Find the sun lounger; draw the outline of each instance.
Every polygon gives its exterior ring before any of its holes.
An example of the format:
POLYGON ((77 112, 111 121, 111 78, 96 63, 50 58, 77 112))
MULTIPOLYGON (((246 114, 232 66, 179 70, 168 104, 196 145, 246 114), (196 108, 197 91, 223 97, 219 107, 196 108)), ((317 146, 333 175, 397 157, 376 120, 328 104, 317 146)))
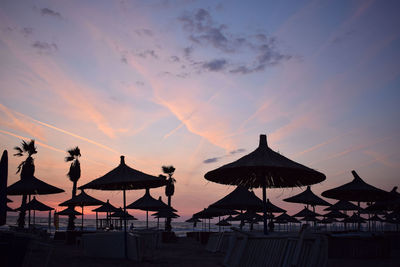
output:
POLYGON ((284 235, 256 236, 250 233, 242 232, 235 232, 235 236, 232 241, 224 259, 224 266, 276 266, 287 267, 292 266, 303 267, 313 267, 326 266, 327 262, 327 239, 325 235, 319 234, 311 234, 304 231, 299 236, 293 235, 284 235))
MULTIPOLYGON (((107 258, 125 258, 124 237, 124 232, 106 232, 108 233, 84 234, 82 237, 82 244, 83 250, 85 255, 92 257, 107 258)), ((142 259, 143 251, 140 237, 130 233, 127 237, 127 250, 128 258, 136 261, 140 261, 142 259)))

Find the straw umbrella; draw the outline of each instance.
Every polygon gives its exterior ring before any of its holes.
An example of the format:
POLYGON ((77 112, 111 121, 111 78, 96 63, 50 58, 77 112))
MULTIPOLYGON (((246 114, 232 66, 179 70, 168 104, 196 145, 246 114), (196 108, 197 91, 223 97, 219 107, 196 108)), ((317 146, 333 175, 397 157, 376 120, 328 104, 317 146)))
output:
MULTIPOLYGON (((310 186, 307 186, 306 190, 294 196, 284 199, 283 200, 287 202, 296 203, 306 204, 308 209, 308 205, 311 205, 313 209, 313 212, 315 212, 315 206, 330 206, 331 204, 321 198, 313 193, 310 186)), ((316 223, 316 221, 314 221, 314 226, 316 223)))
POLYGON ((193 217, 192 217, 184 222, 193 223, 193 232, 194 230, 194 229, 197 225, 198 222, 200 222, 202 221, 197 218, 193 217))
POLYGON ((83 189, 81 189, 81 193, 75 196, 70 199, 59 204, 59 206, 80 206, 81 208, 82 213, 81 224, 81 229, 83 232, 83 229, 84 211, 83 210, 84 206, 97 206, 102 205, 105 203, 93 197, 92 197, 85 193, 83 189))
POLYGON ((312 217, 321 216, 321 215, 310 210, 306 207, 303 208, 305 209, 303 209, 299 212, 291 216, 294 217, 312 217))
POLYGON ((127 206, 126 205, 126 209, 134 209, 145 210, 146 212, 146 228, 148 228, 148 211, 158 211, 168 209, 166 210, 170 210, 177 211, 161 201, 154 198, 150 195, 149 188, 146 188, 145 194, 140 198, 127 206))
MULTIPOLYGON (((31 199, 31 195, 39 195, 56 194, 60 193, 65 192, 63 189, 53 186, 33 176, 28 179, 22 179, 7 187, 7 194, 10 195, 28 195, 29 202, 31 199)), ((30 223, 30 216, 29 218, 29 225, 30 223)))
POLYGON ((7 150, 4 150, 0 161, 0 226, 6 224, 7 212, 7 204, 8 200, 7 196, 7 192, 6 187, 7 189, 8 169, 8 155, 7 150))
MULTIPOLYGON (((373 186, 368 184, 361 179, 357 173, 353 169, 352 174, 354 179, 350 182, 338 187, 322 192, 322 196, 329 198, 337 199, 339 200, 356 201, 360 208, 360 202, 372 202, 382 200, 387 200, 393 197, 387 192, 381 189, 379 189, 373 186)), ((360 216, 360 211, 358 215, 360 216)), ((359 227, 360 229, 360 222, 359 227)))
MULTIPOLYGON (((92 181, 80 187, 83 188, 103 190, 123 190, 123 206, 126 214, 126 190, 133 190, 149 188, 153 188, 160 187, 166 185, 166 180, 158 177, 141 172, 130 167, 125 164, 125 157, 121 155, 120 160, 120 164, 115 168, 103 176, 92 181)), ((125 253, 125 257, 127 257, 127 233, 126 220, 124 220, 124 235, 125 253)))
POLYGON ((253 191, 249 191, 246 187, 241 186, 237 186, 233 191, 224 197, 210 205, 210 207, 220 208, 224 209, 245 210, 251 209, 252 210, 262 210, 263 206, 263 201, 255 195, 253 191))
POLYGON ((63 210, 56 213, 57 215, 68 216, 70 215, 79 216, 83 214, 75 210, 76 209, 72 206, 70 206, 63 210))
MULTIPOLYGON (((32 210, 34 211, 33 224, 35 224, 35 211, 50 211, 55 209, 51 207, 44 204, 36 199, 35 195, 32 200, 25 205, 25 210, 32 210)), ((20 211, 22 207, 20 207, 16 209, 16 210, 20 211)))
POLYGON ((124 212, 124 211, 121 207, 117 209, 118 210, 114 212, 109 215, 110 218, 119 218, 121 227, 122 229, 122 219, 129 221, 130 220, 139 220, 133 216, 128 213, 129 212, 124 212))
POLYGON ((261 187, 263 192, 264 234, 268 233, 267 225, 266 196, 266 188, 276 188, 291 187, 309 185, 321 182, 325 179, 325 175, 291 160, 270 149, 267 144, 267 140, 266 135, 260 135, 259 147, 254 151, 238 160, 211 171, 205 174, 205 179, 222 184, 241 185, 254 188, 261 187))
POLYGON ((109 203, 109 200, 103 204, 103 205, 97 208, 92 210, 96 212, 96 229, 98 226, 98 212, 105 212, 106 214, 106 220, 108 220, 108 215, 113 212, 116 212, 118 209, 109 203))

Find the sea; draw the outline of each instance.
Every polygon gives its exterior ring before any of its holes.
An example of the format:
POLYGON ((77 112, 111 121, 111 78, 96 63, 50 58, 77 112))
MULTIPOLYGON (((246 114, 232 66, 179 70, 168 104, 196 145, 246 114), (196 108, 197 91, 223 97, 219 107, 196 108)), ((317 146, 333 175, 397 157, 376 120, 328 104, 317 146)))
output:
MULTIPOLYGON (((193 223, 181 222, 176 221, 172 221, 172 231, 174 231, 177 236, 186 236, 186 232, 201 231, 212 231, 216 232, 220 230, 229 231, 231 226, 229 227, 219 227, 215 225, 215 221, 209 224, 207 219, 207 222, 200 222, 194 227, 193 223)), ((54 225, 53 216, 49 222, 49 217, 35 217, 35 221, 33 224, 33 216, 31 216, 31 225, 35 225, 36 228, 46 229, 49 233, 53 233, 57 230, 54 225)), ((83 230, 88 231, 96 231, 96 219, 92 219, 88 218, 83 220, 83 230)), ((149 218, 148 227, 155 229, 164 229, 165 223, 164 219, 160 219, 158 224, 157 220, 149 218)), ((58 231, 66 231, 68 223, 68 217, 64 216, 60 216, 58 224, 58 231)), ((138 221, 128 221, 127 227, 129 228, 132 222, 134 229, 146 229, 146 221, 136 220, 138 221)), ((16 226, 18 216, 7 216, 7 226, 16 226)), ((81 229, 81 220, 78 216, 75 220, 75 225, 76 229, 81 229)), ((261 230, 262 225, 256 225, 255 228, 261 230)), ((28 223, 28 215, 26 217, 25 224, 27 227, 28 223)), ((239 227, 239 224, 231 224, 235 227, 239 227)))

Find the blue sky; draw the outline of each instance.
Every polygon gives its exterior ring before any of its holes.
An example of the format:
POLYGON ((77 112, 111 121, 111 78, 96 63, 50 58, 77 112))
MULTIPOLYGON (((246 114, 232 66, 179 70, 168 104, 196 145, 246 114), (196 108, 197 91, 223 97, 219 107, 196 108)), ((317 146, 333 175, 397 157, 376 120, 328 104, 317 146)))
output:
MULTIPOLYGON (((130 166, 155 175, 161 174, 161 166, 171 164, 176 167, 177 190, 172 203, 184 216, 188 216, 230 192, 234 188, 208 182, 203 178, 206 172, 237 159, 256 148, 259 134, 267 134, 270 147, 292 159, 326 174, 328 180, 312 187, 318 193, 351 180, 351 170, 355 169, 367 182, 387 190, 399 184, 399 136, 400 34, 399 3, 395 1, 199 1, 138 1, 99 2, 29 1, 1 1, 0 13, 0 148, 10 150, 24 138, 37 140, 36 173, 39 178, 65 189, 67 193, 39 198, 53 206, 69 197, 72 184, 67 178, 68 164, 63 161, 67 149, 78 145, 82 151, 82 184, 102 175, 117 165, 122 153, 130 166)), ((302 207, 281 201, 302 188, 268 190, 271 201, 294 212, 302 207)), ((120 193, 89 191, 92 195, 120 206, 122 197, 120 193)), ((10 157, 9 184, 19 179, 14 172, 21 159, 10 157)), ((133 201, 144 193, 129 192, 128 201, 133 201)), ((153 196, 165 195, 161 189, 152 190, 153 196)))

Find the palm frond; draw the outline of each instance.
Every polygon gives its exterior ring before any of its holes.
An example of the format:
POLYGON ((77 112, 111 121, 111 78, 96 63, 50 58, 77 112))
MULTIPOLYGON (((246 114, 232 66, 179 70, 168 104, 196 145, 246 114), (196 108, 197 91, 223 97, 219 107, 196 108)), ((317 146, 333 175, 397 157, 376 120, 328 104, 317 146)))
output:
POLYGON ((72 156, 69 156, 65 157, 65 159, 66 163, 67 162, 75 160, 74 159, 74 157, 72 156))
POLYGON ((17 146, 13 148, 16 150, 21 154, 23 153, 23 151, 19 146, 18 148, 17 146))
POLYGON ((21 171, 22 167, 25 163, 25 161, 23 161, 18 165, 16 174, 17 174, 21 171))

